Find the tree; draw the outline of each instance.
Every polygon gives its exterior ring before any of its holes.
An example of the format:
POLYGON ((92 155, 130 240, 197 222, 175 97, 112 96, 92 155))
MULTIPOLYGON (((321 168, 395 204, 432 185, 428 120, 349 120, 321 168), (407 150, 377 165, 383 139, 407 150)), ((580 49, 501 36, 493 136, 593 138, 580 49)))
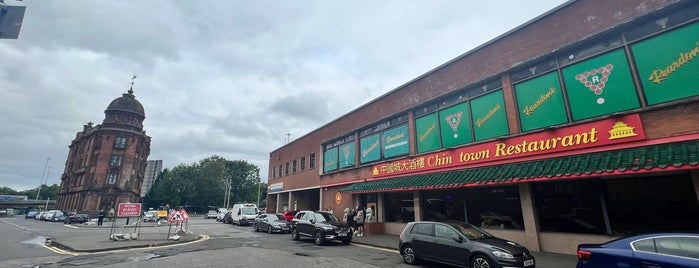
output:
POLYGON ((230 196, 230 204, 245 202, 255 203, 257 199, 258 167, 241 160, 230 161, 215 155, 190 165, 179 165, 170 170, 165 169, 155 181, 151 190, 144 198, 144 203, 149 207, 155 208, 169 203, 171 208, 186 207, 190 210, 204 212, 210 209, 225 206, 224 201, 226 195, 228 182, 231 181, 230 196))

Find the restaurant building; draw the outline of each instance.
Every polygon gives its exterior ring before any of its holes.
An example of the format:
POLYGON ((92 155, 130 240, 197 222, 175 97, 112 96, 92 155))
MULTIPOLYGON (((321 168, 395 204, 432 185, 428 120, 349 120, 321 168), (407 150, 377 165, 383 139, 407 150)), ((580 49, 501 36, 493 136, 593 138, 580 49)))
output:
POLYGON ((535 251, 575 254, 577 244, 602 242, 625 235, 648 232, 699 230, 699 62, 699 1, 607 1, 579 0, 568 2, 448 62, 270 153, 268 209, 332 209, 339 219, 345 208, 371 207, 377 220, 366 225, 368 233, 398 234, 409 220, 465 221, 482 227, 493 234, 522 244, 535 251))

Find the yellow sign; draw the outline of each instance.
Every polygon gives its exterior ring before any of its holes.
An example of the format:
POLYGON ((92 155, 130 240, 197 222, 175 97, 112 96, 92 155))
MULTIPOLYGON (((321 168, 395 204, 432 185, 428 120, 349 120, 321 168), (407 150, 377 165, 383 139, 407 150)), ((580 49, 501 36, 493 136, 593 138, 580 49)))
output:
POLYGON ((340 205, 342 201, 342 197, 341 193, 338 192, 335 197, 335 203, 338 205, 340 205))

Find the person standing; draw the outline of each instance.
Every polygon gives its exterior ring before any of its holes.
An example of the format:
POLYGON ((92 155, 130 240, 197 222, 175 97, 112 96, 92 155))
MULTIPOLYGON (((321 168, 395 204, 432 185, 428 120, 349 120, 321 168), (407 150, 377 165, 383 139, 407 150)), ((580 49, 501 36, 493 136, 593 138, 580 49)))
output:
POLYGON ((363 236, 364 232, 364 227, 363 229, 365 217, 363 209, 358 208, 357 210, 355 224, 357 227, 357 235, 355 236, 363 236))
POLYGON ((99 214, 98 215, 98 221, 97 225, 100 226, 102 226, 103 220, 105 215, 104 210, 100 210, 99 214))
POLYGON ((354 234, 356 233, 355 217, 354 210, 350 210, 347 215, 347 222, 351 229, 351 233, 354 234))

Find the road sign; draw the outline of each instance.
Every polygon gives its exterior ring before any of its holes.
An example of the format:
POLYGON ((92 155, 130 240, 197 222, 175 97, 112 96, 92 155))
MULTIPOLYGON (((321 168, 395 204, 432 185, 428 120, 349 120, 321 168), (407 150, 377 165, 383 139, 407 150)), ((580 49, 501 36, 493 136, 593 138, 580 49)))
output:
POLYGON ((141 203, 119 203, 118 206, 117 213, 117 217, 138 217, 140 216, 141 208, 141 203))
POLYGON ((185 221, 184 217, 180 214, 180 211, 175 211, 173 214, 172 212, 169 218, 168 217, 168 222, 173 223, 180 223, 185 221))
POLYGON ((181 209, 179 212, 181 215, 181 216, 186 220, 184 221, 189 220, 190 216, 188 214, 185 209, 181 209))

